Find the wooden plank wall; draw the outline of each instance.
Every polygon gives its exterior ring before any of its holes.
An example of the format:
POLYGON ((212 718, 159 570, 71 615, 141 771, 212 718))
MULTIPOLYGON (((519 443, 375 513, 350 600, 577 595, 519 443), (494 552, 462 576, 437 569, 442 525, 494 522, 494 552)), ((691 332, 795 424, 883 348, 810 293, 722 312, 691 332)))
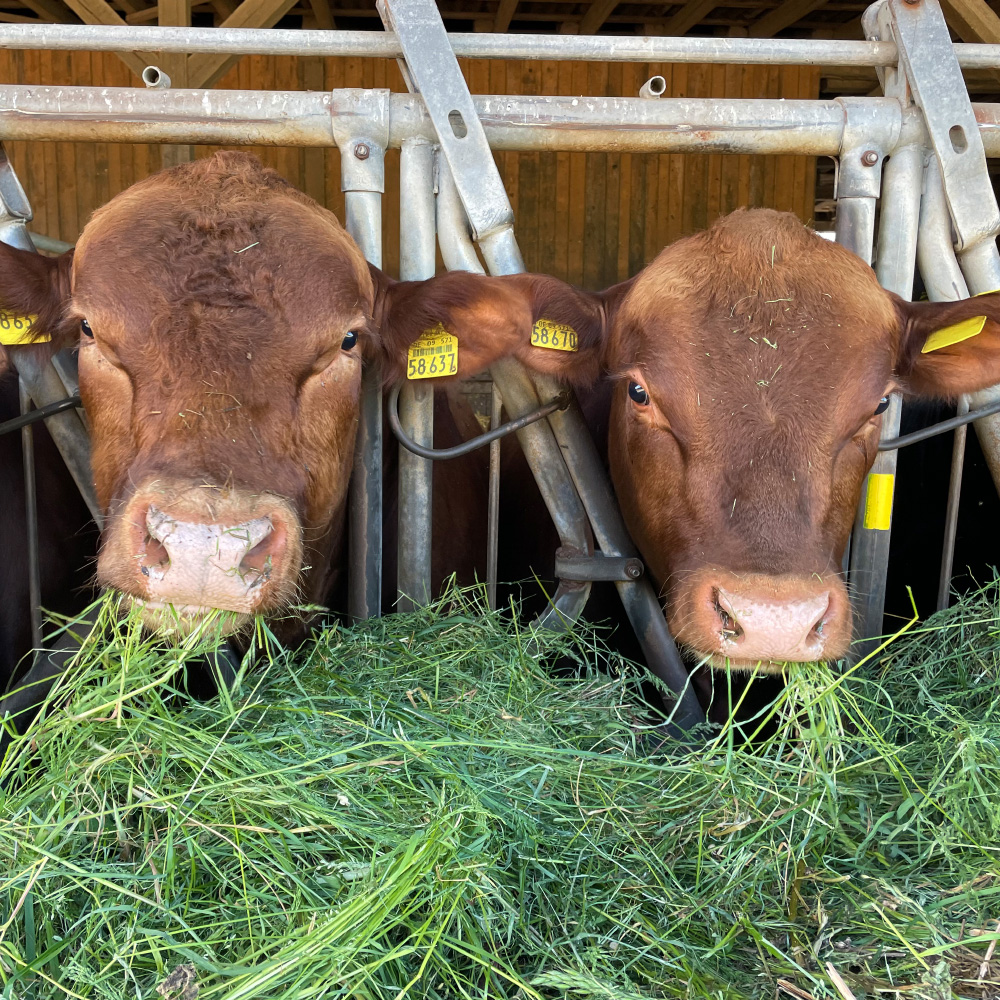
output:
MULTIPOLYGON (((500 153, 497 159, 515 210, 516 227, 527 266, 589 288, 604 287, 634 274, 667 243, 707 225, 717 216, 742 205, 768 206, 795 212, 808 223, 813 215, 815 160, 809 157, 678 154, 552 153, 500 153)), ((667 96, 817 98, 819 71, 805 67, 759 67, 468 60, 462 64, 473 93, 550 94, 577 96, 633 96, 649 76, 659 73, 667 79, 667 96)), ((34 231, 73 242, 92 211, 122 189, 160 167, 160 148, 155 145, 9 142, 9 153, 35 211, 34 231)), ((220 81, 220 88, 275 90, 317 90, 344 87, 387 87, 397 92, 405 89, 394 60, 247 56, 220 81)), ((134 86, 138 81, 114 54, 0 50, 0 83, 108 86, 134 86)), ((252 147, 261 158, 306 192, 342 216, 338 150, 252 147)), ((398 269, 398 151, 388 155, 384 267, 394 275, 398 269)), ((197 156, 209 156, 216 147, 195 147, 197 156)))

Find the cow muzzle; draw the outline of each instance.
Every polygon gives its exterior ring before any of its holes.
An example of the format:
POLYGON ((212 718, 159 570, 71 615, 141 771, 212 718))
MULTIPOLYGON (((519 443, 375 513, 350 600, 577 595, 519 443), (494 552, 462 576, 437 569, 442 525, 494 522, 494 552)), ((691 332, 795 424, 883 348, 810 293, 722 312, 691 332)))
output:
POLYGON ((254 613, 271 613, 287 605, 294 596, 301 565, 301 531, 298 519, 288 502, 276 496, 208 486, 171 488, 156 482, 134 493, 121 518, 112 524, 99 561, 98 574, 101 581, 125 592, 142 606, 144 623, 157 631, 169 626, 188 631, 214 611, 230 612, 220 618, 225 632, 234 631, 254 613))
POLYGON ((736 574, 717 569, 697 570, 677 599, 676 637, 701 655, 710 657, 713 666, 778 671, 783 664, 837 659, 846 654, 851 638, 851 607, 842 580, 834 574, 805 576, 792 575, 736 574))

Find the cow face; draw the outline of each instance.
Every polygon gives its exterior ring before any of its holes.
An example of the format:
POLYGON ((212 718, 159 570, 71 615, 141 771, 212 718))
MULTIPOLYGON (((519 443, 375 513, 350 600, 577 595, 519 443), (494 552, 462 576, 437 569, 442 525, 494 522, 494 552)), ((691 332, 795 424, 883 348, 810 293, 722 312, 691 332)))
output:
POLYGON ((296 599, 317 600, 340 537, 358 415, 362 354, 380 349, 370 322, 375 294, 374 275, 335 217, 245 154, 229 153, 154 175, 113 199, 89 220, 71 260, 51 261, 5 248, 0 266, 0 300, 42 315, 57 343, 78 338, 81 392, 92 429, 93 467, 99 501, 108 514, 98 565, 98 580, 141 603, 147 624, 159 627, 170 604, 170 624, 192 625, 210 608, 232 612, 230 628, 251 614, 276 612, 296 599), (18 302, 18 274, 39 272, 32 300, 18 302))
POLYGON ((870 268, 847 250, 823 240, 789 215, 762 210, 736 212, 702 233, 670 246, 634 280, 595 296, 537 275, 485 280, 463 275, 439 279, 436 318, 466 342, 516 356, 529 366, 586 387, 602 374, 614 381, 609 429, 611 475, 628 527, 662 593, 669 625, 680 642, 717 665, 774 667, 781 662, 837 658, 846 652, 851 636, 851 611, 840 568, 866 472, 874 462, 886 397, 894 390, 947 397, 1000 382, 1000 298, 991 296, 964 303, 911 305, 880 288, 870 268), (966 317, 987 314, 990 319, 978 337, 925 354, 920 352, 930 332, 966 317), (544 319, 577 332, 576 352, 531 346, 532 324, 544 319))

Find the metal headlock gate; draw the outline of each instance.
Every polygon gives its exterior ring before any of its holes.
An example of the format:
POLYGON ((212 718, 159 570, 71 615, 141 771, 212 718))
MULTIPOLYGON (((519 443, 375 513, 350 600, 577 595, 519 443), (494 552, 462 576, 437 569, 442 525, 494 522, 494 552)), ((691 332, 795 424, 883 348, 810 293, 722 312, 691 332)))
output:
MULTIPOLYGON (((164 89, 162 74, 148 70, 150 89, 16 86, 0 87, 0 139, 232 145, 333 146, 340 148, 347 228, 371 263, 381 265, 381 210, 386 149, 400 148, 401 279, 431 277, 438 244, 447 268, 483 271, 475 246, 493 275, 523 271, 511 209, 492 151, 515 150, 827 155, 838 159, 836 239, 870 263, 883 286, 909 299, 917 265, 931 300, 950 300, 1000 288, 999 213, 985 158, 1000 155, 1000 105, 971 105, 960 67, 1000 68, 1000 46, 952 44, 938 0, 879 0, 862 19, 867 41, 464 34, 447 34, 433 0, 379 0, 385 32, 27 25, 0 25, 0 48, 399 58, 410 94, 355 89, 292 93, 164 89), (657 87, 647 85, 638 98, 471 96, 455 57, 876 67, 886 96, 831 101, 656 98, 657 87)), ((557 629, 582 614, 593 580, 614 580, 652 670, 680 694, 673 721, 687 729, 702 717, 661 610, 621 518, 611 485, 577 407, 558 384, 508 359, 492 368, 494 427, 503 401, 562 542, 556 565, 560 583, 542 623, 557 629)), ((363 376, 363 404, 350 498, 350 613, 358 618, 379 614, 382 564, 382 404, 379 371, 370 366, 363 376)), ((400 454, 399 594, 405 602, 430 595, 432 388, 409 382, 398 393, 398 433, 410 443, 400 454)), ((881 632, 894 474, 901 402, 894 396, 884 417, 881 449, 866 484, 848 552, 858 634, 869 638, 881 632), (882 499, 879 517, 865 516, 868 490, 882 499)), ((78 394, 72 354, 43 367, 17 349, 11 352, 24 386, 24 406, 46 407, 78 394)), ((46 423, 99 525, 84 417, 73 408, 46 416, 46 423)), ((962 400, 960 416, 937 430, 974 419, 995 483, 1000 481, 1000 385, 962 400)), ((4 155, 0 160, 0 239, 30 250, 28 203, 4 155)), ((945 601, 950 578, 964 439, 956 434, 941 585, 945 601)), ((499 445, 491 443, 489 585, 495 589, 499 445)), ((33 503, 32 476, 26 475, 30 509, 33 503)), ((37 567, 31 598, 37 608, 37 567)))

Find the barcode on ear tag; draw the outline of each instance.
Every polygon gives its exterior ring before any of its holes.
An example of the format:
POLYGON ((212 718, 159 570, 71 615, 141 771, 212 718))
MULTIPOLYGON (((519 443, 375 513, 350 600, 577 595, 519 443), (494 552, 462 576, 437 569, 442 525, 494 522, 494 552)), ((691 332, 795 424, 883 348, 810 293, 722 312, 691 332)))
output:
POLYGON ((458 374, 458 338, 446 331, 440 322, 436 326, 426 331, 408 347, 407 358, 407 380, 413 380, 442 377, 458 374))
POLYGON ((538 319, 532 327, 531 342, 533 346, 549 349, 574 352, 578 350, 578 338, 576 332, 569 326, 544 319, 538 319))
POLYGON ((7 346, 16 346, 50 341, 50 335, 38 335, 33 337, 29 335, 32 323, 36 320, 36 316, 22 316, 0 309, 0 344, 7 346))

